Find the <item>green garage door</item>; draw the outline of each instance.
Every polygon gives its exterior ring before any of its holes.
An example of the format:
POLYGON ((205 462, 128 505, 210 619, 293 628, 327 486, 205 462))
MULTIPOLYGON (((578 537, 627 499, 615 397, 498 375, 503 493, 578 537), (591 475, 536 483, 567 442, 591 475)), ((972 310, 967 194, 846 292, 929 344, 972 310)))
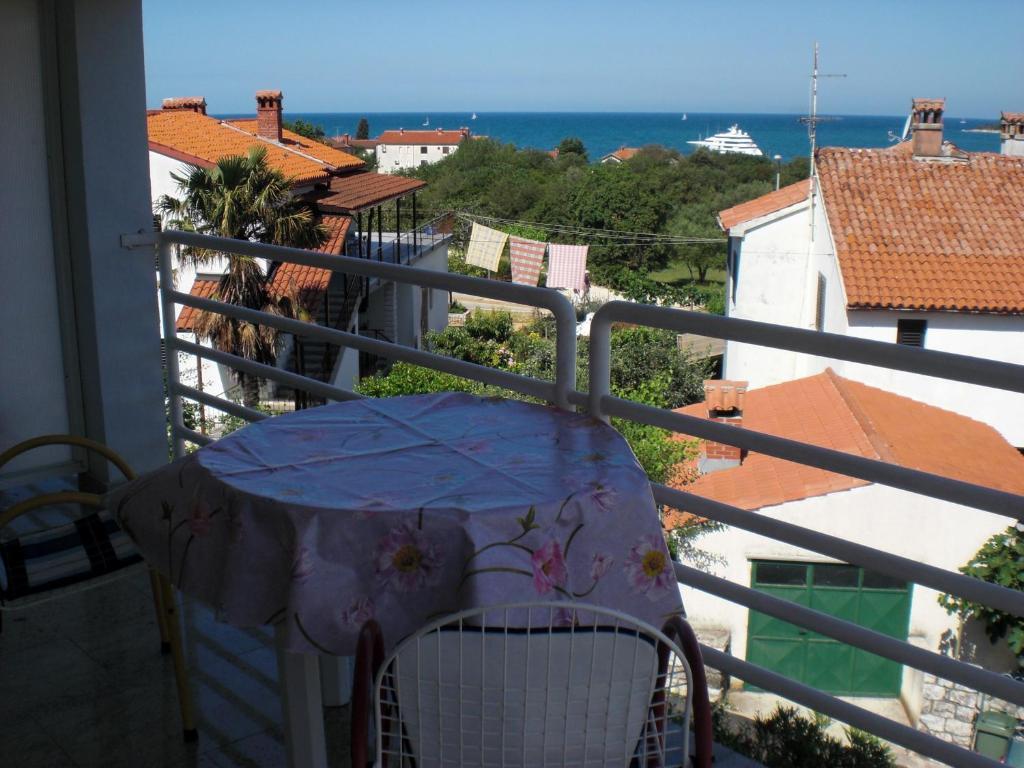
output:
MULTIPOLYGON (((755 611, 749 611, 747 660, 829 693, 852 696, 898 696, 901 683, 902 665, 755 611)), ((850 565, 755 561, 752 565, 752 582, 754 588, 903 640, 907 638, 911 597, 908 584, 850 565)))

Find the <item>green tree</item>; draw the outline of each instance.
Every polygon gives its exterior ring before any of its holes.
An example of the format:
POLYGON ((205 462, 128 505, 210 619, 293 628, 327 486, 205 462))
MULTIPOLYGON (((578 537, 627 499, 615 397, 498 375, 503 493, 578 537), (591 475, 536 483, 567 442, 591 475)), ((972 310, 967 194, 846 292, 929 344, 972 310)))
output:
MULTIPOLYGON (((267 166, 265 148, 253 147, 247 155, 223 157, 211 169, 187 165, 183 174, 172 174, 181 195, 178 199, 165 194, 157 203, 157 209, 172 226, 215 236, 303 248, 316 248, 326 240, 326 232, 315 220, 311 211, 292 197, 290 181, 280 172, 267 166)), ((262 363, 274 363, 277 334, 274 329, 214 313, 200 312, 195 327, 197 336, 211 341, 217 349, 262 363)), ((268 293, 267 277, 260 263, 252 257, 231 255, 227 272, 220 279, 215 298, 224 302, 277 314, 297 314, 299 307, 292 296, 283 302, 268 293)), ((245 404, 253 406, 258 403, 258 378, 237 372, 245 404)), ((181 257, 199 267, 217 257, 217 252, 188 250, 181 257)))
POLYGON ((369 124, 366 117, 361 117, 358 123, 355 136, 356 140, 365 140, 369 138, 369 124))
POLYGON ((326 136, 325 131, 321 125, 305 121, 306 120, 298 119, 294 121, 283 121, 282 126, 285 129, 311 139, 323 142, 326 136))
POLYGON ((557 147, 559 159, 564 159, 570 156, 575 156, 581 158, 585 161, 587 160, 587 152, 583 143, 578 137, 567 137, 562 140, 557 147))
MULTIPOLYGON (((1018 526, 1010 526, 1004 532, 991 536, 968 563, 959 569, 963 574, 1018 591, 1024 590, 1024 534, 1018 526)), ((990 641, 994 643, 1004 639, 1013 653, 1018 657, 1018 663, 1024 667, 1024 618, 952 595, 940 595, 939 602, 949 613, 958 615, 965 619, 972 618, 983 622, 990 641)))

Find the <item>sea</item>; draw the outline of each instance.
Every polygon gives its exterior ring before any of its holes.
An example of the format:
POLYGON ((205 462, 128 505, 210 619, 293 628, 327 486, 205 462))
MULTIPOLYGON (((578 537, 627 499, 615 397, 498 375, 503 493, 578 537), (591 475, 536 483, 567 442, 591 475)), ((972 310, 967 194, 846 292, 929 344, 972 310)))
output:
MULTIPOLYGON (((467 126, 475 133, 522 148, 553 149, 563 138, 574 136, 582 140, 591 159, 596 159, 622 146, 638 147, 649 144, 658 144, 688 153, 696 148, 686 142, 727 130, 734 123, 747 132, 767 156, 781 155, 784 160, 809 155, 808 130, 795 114, 705 113, 677 113, 585 113, 479 112, 475 121, 468 112, 422 113, 395 113, 285 113, 285 120, 301 119, 321 125, 329 136, 345 133, 355 134, 360 117, 367 117, 371 137, 387 129, 420 129, 424 127, 452 129, 467 126)), ((903 130, 907 116, 828 115, 818 126, 818 146, 883 147, 890 145, 890 132, 898 136, 903 130)), ((990 123, 993 119, 950 117, 945 118, 945 138, 968 151, 999 151, 999 134, 969 132, 990 123)))

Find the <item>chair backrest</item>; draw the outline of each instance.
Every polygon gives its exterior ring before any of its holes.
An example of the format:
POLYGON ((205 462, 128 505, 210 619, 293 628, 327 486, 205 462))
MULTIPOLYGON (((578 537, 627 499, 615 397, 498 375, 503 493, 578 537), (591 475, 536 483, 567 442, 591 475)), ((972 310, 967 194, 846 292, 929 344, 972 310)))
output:
POLYGON ((375 684, 379 764, 404 767, 412 757, 416 766, 579 766, 587 768, 636 765, 646 768, 686 764, 691 697, 689 668, 679 648, 663 632, 623 614, 589 605, 561 603, 536 603, 493 607, 457 613, 428 625, 403 641, 383 663, 375 684))

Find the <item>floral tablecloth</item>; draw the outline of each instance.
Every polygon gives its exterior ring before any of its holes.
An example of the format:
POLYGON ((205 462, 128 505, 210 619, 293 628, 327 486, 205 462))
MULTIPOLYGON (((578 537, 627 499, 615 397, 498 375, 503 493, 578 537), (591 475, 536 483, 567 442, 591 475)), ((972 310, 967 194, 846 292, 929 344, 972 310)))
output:
POLYGON ((361 623, 375 616, 389 646, 434 617, 469 607, 542 599, 565 601, 564 622, 575 621, 574 602, 583 601, 618 609, 658 626, 682 605, 647 478, 623 438, 610 427, 586 416, 516 401, 449 393, 334 404, 284 415, 251 425, 111 493, 110 506, 147 559, 180 589, 214 607, 223 620, 242 627, 284 622, 288 649, 351 655, 361 623))

